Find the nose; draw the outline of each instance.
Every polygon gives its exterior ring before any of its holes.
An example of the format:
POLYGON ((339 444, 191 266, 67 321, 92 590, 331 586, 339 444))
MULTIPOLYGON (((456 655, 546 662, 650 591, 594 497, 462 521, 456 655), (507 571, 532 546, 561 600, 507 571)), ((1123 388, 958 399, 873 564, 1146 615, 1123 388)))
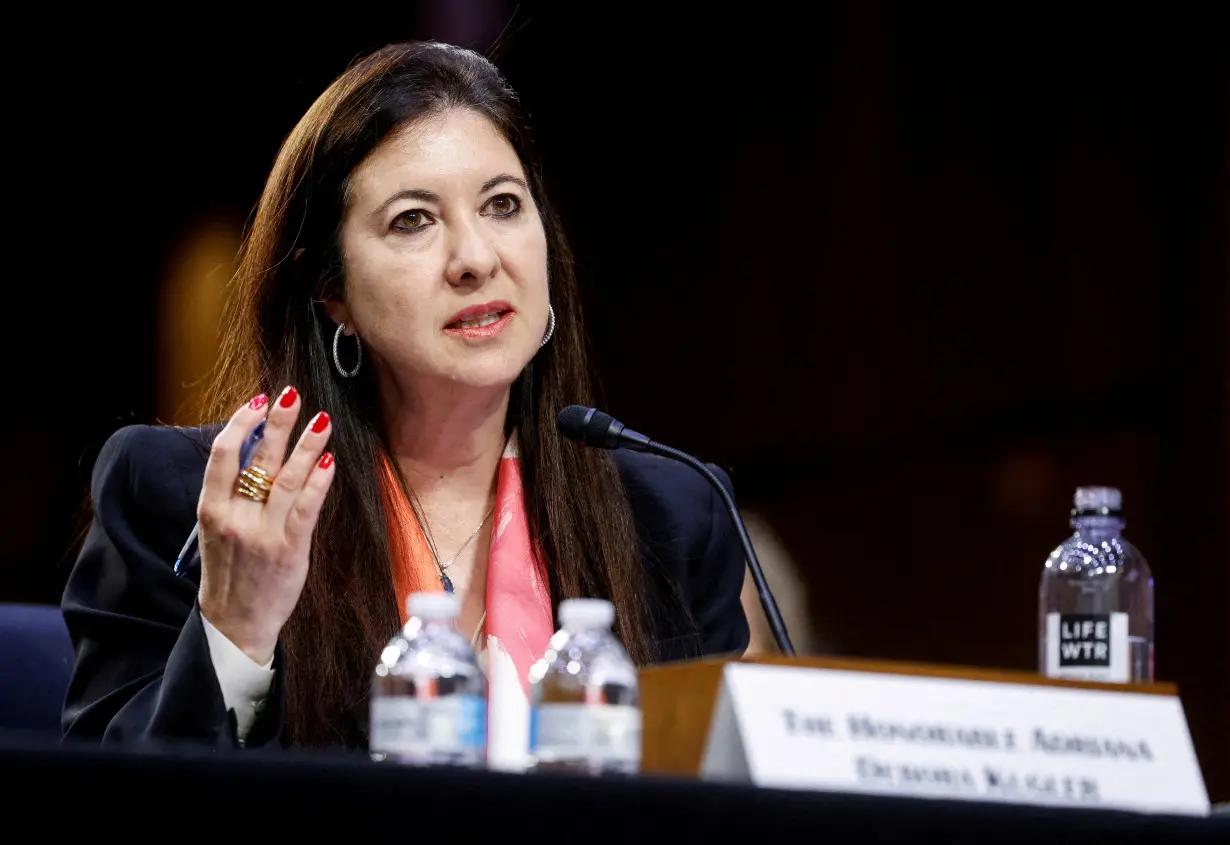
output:
POLYGON ((450 246, 446 272, 447 281, 455 287, 470 286, 480 286, 492 278, 499 270, 501 265, 499 253, 478 220, 470 220, 450 228, 450 246))

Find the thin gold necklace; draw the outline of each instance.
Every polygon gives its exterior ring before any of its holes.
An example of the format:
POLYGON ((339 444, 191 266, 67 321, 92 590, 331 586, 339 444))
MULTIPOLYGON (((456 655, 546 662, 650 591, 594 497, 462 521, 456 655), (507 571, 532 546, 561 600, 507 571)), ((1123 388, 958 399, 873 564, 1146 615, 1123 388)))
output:
POLYGON ((456 560, 469 544, 478 534, 494 510, 494 504, 484 516, 476 528, 449 560, 441 562, 437 554, 433 542, 428 545, 437 566, 438 573, 444 590, 449 593, 454 593, 454 586, 446 571, 456 560))

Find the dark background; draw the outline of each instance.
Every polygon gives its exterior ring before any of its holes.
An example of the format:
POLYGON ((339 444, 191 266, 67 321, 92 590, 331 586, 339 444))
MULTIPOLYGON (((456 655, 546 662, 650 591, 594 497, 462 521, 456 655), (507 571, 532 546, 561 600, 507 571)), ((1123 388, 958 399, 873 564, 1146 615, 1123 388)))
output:
POLYGON ((1225 3, 919 3, 747 4, 720 14, 717 6, 467 2, 384 6, 380 14, 288 12, 277 18, 185 7, 166 19, 79 11, 11 32, 8 75, 9 339, 0 600, 56 602, 71 561, 76 519, 99 446, 120 425, 166 417, 159 389, 158 296, 186 241, 213 225, 239 234, 281 140, 317 94, 358 54, 392 40, 430 36, 486 51, 503 31, 497 59, 533 113, 551 190, 574 240, 606 407, 634 428, 730 468, 742 505, 767 517, 804 570, 817 634, 832 652, 846 655, 1034 670, 1036 662, 1036 592, 1044 556, 1064 537, 1074 487, 1111 484, 1123 489, 1130 539, 1148 555, 1156 578, 1157 675, 1178 684, 1213 800, 1230 800, 1230 428, 1227 49, 1230 27, 1225 3))

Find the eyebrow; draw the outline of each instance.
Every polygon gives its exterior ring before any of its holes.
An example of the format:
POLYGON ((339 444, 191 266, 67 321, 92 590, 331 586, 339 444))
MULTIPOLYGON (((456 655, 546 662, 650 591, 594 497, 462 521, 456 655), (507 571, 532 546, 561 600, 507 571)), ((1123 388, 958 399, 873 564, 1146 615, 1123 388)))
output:
MULTIPOLYGON (((413 200, 432 203, 438 203, 442 200, 439 195, 433 192, 421 189, 407 189, 396 193, 387 198, 375 211, 376 216, 382 215, 390 205, 401 200, 413 200)), ((530 193, 528 186, 524 180, 511 174, 503 173, 488 179, 480 188, 479 193, 483 195, 501 184, 512 183, 530 193)))
POLYGON ((382 216, 389 206, 400 200, 415 200, 423 202, 440 203, 440 198, 438 194, 422 189, 409 189, 397 192, 386 199, 375 211, 373 216, 382 216))
POLYGON ((479 193, 485 193, 502 184, 507 183, 512 183, 520 187, 528 193, 530 192, 528 186, 524 180, 510 174, 505 173, 496 176, 488 180, 481 187, 479 193))

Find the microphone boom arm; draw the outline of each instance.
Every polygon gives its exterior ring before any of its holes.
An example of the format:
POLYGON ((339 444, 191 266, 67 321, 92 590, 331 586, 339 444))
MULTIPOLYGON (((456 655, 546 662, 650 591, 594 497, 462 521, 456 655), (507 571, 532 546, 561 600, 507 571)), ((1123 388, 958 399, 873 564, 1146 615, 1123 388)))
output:
POLYGON ((705 476, 720 495, 731 517, 746 557, 746 561, 756 587, 759 599, 779 650, 786 656, 794 656, 795 652, 776 602, 768 586, 761 566, 732 497, 720 480, 703 462, 684 452, 645 438, 644 451, 674 459, 686 464, 705 476))
POLYGON ((558 431, 565 437, 589 447, 611 450, 626 449, 651 453, 681 462, 695 470, 705 477, 722 498, 744 551, 746 564, 752 575, 761 604, 779 650, 786 656, 794 656, 795 652, 776 602, 768 585, 743 521, 730 493, 715 474, 703 463, 689 454, 657 442, 638 432, 629 429, 610 415, 591 407, 571 405, 559 411, 556 422, 558 431))

